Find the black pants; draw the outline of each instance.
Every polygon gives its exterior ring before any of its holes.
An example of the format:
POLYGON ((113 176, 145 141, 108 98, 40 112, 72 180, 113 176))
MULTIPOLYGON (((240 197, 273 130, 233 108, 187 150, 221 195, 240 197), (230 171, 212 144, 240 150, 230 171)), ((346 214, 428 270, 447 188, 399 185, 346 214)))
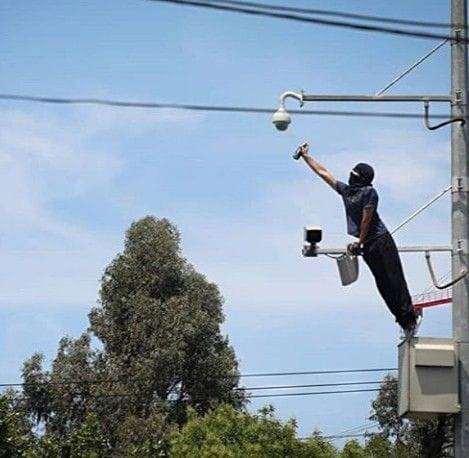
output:
POLYGON ((410 296, 396 245, 391 235, 387 233, 363 245, 363 256, 375 279, 377 287, 381 295, 392 314, 395 316, 396 320, 403 328, 407 328, 415 319, 411 296, 410 296))

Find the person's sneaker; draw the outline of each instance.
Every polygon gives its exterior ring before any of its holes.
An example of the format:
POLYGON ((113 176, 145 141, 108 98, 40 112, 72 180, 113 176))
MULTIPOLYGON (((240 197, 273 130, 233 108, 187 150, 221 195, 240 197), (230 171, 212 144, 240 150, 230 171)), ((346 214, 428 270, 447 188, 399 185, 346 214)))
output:
POLYGON ((416 319, 414 327, 415 334, 417 333, 422 322, 423 318, 423 311, 420 307, 419 309, 415 309, 416 315, 416 319))
POLYGON ((421 309, 417 309, 419 310, 415 310, 415 320, 410 324, 404 328, 403 327, 404 338, 406 339, 410 339, 416 335, 418 331, 423 318, 423 313, 421 309))
POLYGON ((408 326, 410 327, 404 328, 403 327, 404 340, 410 340, 413 336, 414 338, 415 330, 415 326, 413 325, 408 326))
POLYGON ((406 333, 405 329, 401 327, 400 328, 400 334, 399 336, 400 340, 407 340, 406 333))

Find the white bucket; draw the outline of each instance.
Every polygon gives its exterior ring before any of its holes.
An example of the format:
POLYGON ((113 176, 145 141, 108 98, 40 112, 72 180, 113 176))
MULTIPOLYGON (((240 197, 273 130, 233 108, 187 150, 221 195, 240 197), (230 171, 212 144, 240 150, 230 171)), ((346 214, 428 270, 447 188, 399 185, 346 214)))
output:
POLYGON ((337 258, 337 263, 340 277, 342 285, 346 286, 355 282, 358 278, 359 274, 359 270, 358 257, 345 254, 337 258))

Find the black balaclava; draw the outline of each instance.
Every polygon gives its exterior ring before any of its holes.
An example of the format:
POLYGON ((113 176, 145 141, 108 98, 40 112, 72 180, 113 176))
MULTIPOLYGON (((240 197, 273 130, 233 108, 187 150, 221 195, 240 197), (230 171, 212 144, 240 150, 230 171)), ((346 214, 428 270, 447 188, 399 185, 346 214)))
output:
POLYGON ((352 170, 349 177, 349 185, 354 186, 370 186, 373 180, 374 176, 374 172, 373 168, 369 165, 365 163, 358 163, 352 170))

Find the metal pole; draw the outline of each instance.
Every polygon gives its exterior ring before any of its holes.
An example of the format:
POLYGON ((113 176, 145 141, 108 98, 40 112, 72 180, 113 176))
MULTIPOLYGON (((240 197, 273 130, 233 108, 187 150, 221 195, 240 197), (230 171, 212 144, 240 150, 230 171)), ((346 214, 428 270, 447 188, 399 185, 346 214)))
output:
MULTIPOLYGON (((399 246, 398 251, 402 253, 415 253, 438 252, 444 252, 448 253, 452 252, 452 247, 448 245, 442 245, 440 246, 399 246)), ((343 247, 329 247, 327 248, 316 248, 311 252, 317 255, 339 255, 344 254, 348 251, 343 247)))
MULTIPOLYGON (((468 203, 469 170, 468 163, 468 130, 467 123, 463 126, 459 123, 453 123, 451 139, 452 157, 452 244, 453 248, 452 259, 452 272, 453 278, 458 275, 461 270, 468 267, 468 203)), ((459 356, 459 401, 461 405, 461 413, 455 416, 455 458, 469 458, 469 300, 469 281, 467 277, 453 286, 453 336, 457 345, 459 356)), ((467 118, 467 46, 465 42, 467 35, 467 0, 452 0, 451 9, 452 34, 453 40, 451 46, 452 116, 467 118)))
MULTIPOLYGON (((451 102, 451 96, 447 95, 384 95, 380 96, 372 95, 339 95, 323 94, 319 95, 313 94, 302 94, 302 100, 305 102, 312 102, 316 101, 321 102, 393 102, 423 102, 427 101, 434 102, 451 102)), ((288 92, 281 95, 281 99, 295 94, 296 97, 299 94, 288 92)))

